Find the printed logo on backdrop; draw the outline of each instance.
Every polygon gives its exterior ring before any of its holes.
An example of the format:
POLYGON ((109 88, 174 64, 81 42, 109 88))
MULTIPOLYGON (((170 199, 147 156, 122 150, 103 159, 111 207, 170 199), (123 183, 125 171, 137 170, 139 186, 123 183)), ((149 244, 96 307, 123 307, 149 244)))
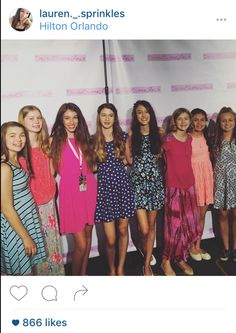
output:
POLYGON ((212 90, 213 88, 213 84, 211 83, 205 83, 201 84, 183 84, 171 85, 171 90, 172 92, 187 91, 195 91, 208 90, 212 90))
POLYGON ((63 55, 60 54, 56 55, 49 55, 45 54, 47 55, 35 55, 35 61, 38 62, 86 62, 86 56, 85 54, 81 54, 63 55))
POLYGON ((236 82, 230 82, 228 83, 227 84, 227 89, 236 89, 236 82))
POLYGON ((1 56, 1 60, 2 64, 4 62, 10 62, 8 63, 14 62, 18 62, 18 56, 16 55, 3 55, 1 56))
POLYGON ((150 61, 176 61, 187 60, 191 60, 192 58, 192 57, 191 53, 175 53, 173 54, 148 54, 147 56, 147 60, 150 61))
POLYGON ((236 59, 236 52, 211 52, 207 53, 203 53, 203 59, 206 60, 214 60, 231 59, 236 59))
POLYGON ((101 55, 100 58, 101 61, 105 61, 103 60, 106 59, 106 61, 115 62, 134 62, 135 60, 135 56, 131 54, 116 55, 114 54, 108 54, 105 56, 101 55))

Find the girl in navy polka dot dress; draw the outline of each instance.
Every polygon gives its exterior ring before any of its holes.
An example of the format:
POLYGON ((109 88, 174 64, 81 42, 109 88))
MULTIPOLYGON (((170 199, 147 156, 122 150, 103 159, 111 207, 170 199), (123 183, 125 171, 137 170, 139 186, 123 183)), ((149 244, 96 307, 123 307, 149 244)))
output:
POLYGON ((106 249, 109 268, 109 275, 124 275, 124 267, 128 243, 128 221, 130 217, 134 216, 135 211, 134 196, 130 181, 126 172, 125 163, 125 143, 127 139, 127 134, 123 132, 120 126, 116 108, 112 103, 106 103, 98 106, 97 125, 97 129, 94 138, 94 156, 97 166, 97 170, 98 190, 95 217, 95 222, 99 223, 103 222, 106 241, 106 249), (119 259, 117 269, 115 267, 116 235, 118 231, 119 244, 118 242, 119 254, 119 259))

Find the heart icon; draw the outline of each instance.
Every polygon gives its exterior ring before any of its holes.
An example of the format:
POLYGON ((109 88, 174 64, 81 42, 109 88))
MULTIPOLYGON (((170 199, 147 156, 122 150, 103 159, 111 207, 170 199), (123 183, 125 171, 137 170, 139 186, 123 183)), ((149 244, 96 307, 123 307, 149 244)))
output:
POLYGON ((13 325, 16 326, 20 323, 18 319, 13 319, 12 322, 13 325))
POLYGON ((10 294, 18 301, 19 301, 25 297, 27 295, 28 291, 27 287, 22 285, 21 286, 17 286, 13 285, 15 286, 11 286, 10 290, 10 294))

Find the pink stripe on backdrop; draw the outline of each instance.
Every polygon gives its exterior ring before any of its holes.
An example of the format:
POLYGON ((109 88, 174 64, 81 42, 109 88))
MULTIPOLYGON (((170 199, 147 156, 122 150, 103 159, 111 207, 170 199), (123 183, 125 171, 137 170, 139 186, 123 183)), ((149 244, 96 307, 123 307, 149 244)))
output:
POLYGON ((130 87, 116 88, 115 90, 115 94, 131 94, 148 93, 159 93, 161 90, 160 86, 152 86, 144 87, 146 86, 141 86, 139 87, 130 87))
MULTIPOLYGON (((115 62, 134 62, 135 60, 135 56, 131 54, 116 55, 114 54, 110 54, 106 55, 106 61, 115 62)), ((102 54, 100 57, 101 62, 102 61, 104 60, 104 56, 102 54)))
POLYGON ((227 84, 227 89, 236 89, 236 82, 230 82, 228 83, 227 84))
POLYGON ((191 53, 178 53, 176 54, 151 54, 147 55, 147 60, 150 61, 172 61, 187 60, 191 60, 191 53))
POLYGON ((236 52, 213 52, 209 53, 203 53, 203 59, 206 60, 213 60, 230 59, 236 59, 236 52))
POLYGON ((70 55, 35 55, 35 61, 38 62, 85 62, 86 60, 86 55, 84 54, 74 54, 70 55))
POLYGON ((15 98, 28 97, 50 97, 53 95, 52 91, 48 90, 44 90, 46 91, 12 91, 6 92, 1 94, 1 97, 7 99, 15 98))
POLYGON ((17 62, 18 60, 18 56, 16 55, 2 55, 1 58, 1 62, 17 62))
POLYGON ((211 90, 213 89, 213 84, 211 83, 206 83, 204 84, 187 84, 171 85, 171 91, 173 92, 184 91, 188 91, 211 90))
POLYGON ((103 88, 84 88, 76 89, 70 88, 66 90, 66 95, 68 96, 72 96, 89 95, 98 95, 105 94, 105 89, 103 88))
POLYGON ((127 118, 128 119, 120 119, 119 122, 121 126, 130 126, 131 124, 131 119, 127 118))

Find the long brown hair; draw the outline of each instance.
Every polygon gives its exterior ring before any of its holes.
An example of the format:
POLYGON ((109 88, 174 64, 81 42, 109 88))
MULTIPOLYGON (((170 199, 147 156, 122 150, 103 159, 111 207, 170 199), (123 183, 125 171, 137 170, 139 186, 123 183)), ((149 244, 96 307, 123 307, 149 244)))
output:
POLYGON ((29 112, 34 111, 38 111, 40 114, 42 118, 42 128, 40 132, 38 134, 37 139, 40 147, 45 155, 49 155, 50 150, 49 143, 49 137, 48 130, 45 119, 44 118, 42 115, 42 113, 39 108, 33 105, 27 105, 23 107, 22 107, 19 112, 18 115, 18 121, 23 125, 25 125, 25 118, 29 112))
POLYGON ((23 149, 19 152, 16 154, 19 160, 22 156, 26 161, 27 169, 30 175, 33 175, 33 172, 30 160, 30 152, 29 154, 30 149, 30 145, 29 140, 28 133, 24 126, 23 125, 19 123, 14 121, 9 121, 11 122, 6 122, 1 125, 1 160, 4 156, 5 161, 9 161, 9 151, 6 145, 6 133, 9 127, 15 127, 22 128, 26 137, 26 143, 23 149))
POLYGON ((94 153, 94 162, 98 161, 101 162, 105 162, 107 158, 107 155, 105 147, 105 139, 104 135, 102 131, 102 128, 100 120, 100 114, 103 109, 106 108, 110 110, 114 113, 113 136, 114 153, 116 158, 123 160, 125 156, 125 144, 123 138, 123 132, 119 124, 118 112, 117 111, 116 107, 111 103, 103 103, 98 107, 97 111, 96 132, 93 137, 94 153))
POLYGON ((72 111, 76 113, 78 118, 78 125, 76 128, 74 135, 76 144, 80 146, 81 150, 85 157, 88 168, 92 170, 93 166, 92 159, 92 152, 90 142, 90 136, 87 124, 83 115, 80 109, 76 104, 69 102, 70 103, 65 103, 61 105, 57 113, 56 119, 52 128, 51 135, 52 139, 51 146, 51 151, 50 155, 52 158, 55 171, 58 172, 60 167, 60 163, 62 148, 67 139, 67 133, 64 126, 63 119, 64 113, 68 110, 72 111))
MULTIPOLYGON (((223 114, 228 113, 232 114, 234 117, 236 123, 236 114, 231 107, 229 107, 223 106, 217 116, 216 122, 214 130, 215 130, 214 140, 213 147, 213 156, 215 160, 217 148, 218 149, 221 151, 223 139, 223 135, 224 133, 220 125, 221 117, 223 114)), ((230 145, 234 139, 235 141, 236 139, 236 124, 235 126, 230 140, 230 145)))

